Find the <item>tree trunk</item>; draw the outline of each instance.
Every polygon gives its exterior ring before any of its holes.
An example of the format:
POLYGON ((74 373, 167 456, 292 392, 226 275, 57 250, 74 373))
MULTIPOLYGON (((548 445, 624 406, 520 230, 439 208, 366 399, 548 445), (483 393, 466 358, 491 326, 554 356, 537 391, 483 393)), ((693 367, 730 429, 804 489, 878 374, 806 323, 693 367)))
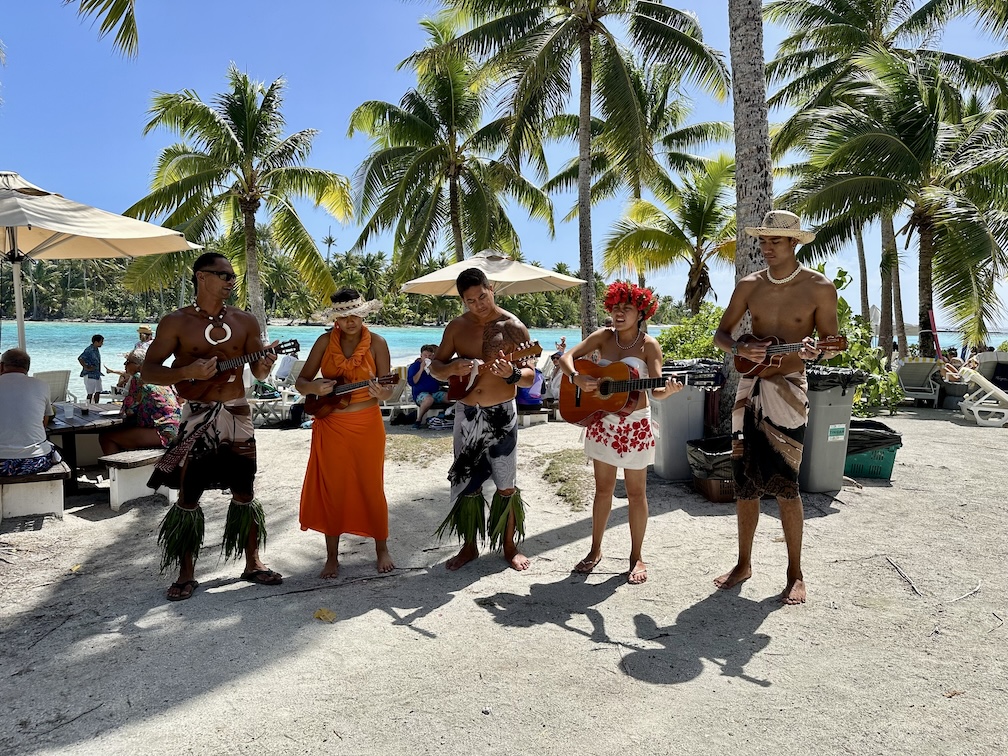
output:
POLYGON ((246 265, 245 276, 245 285, 249 309, 258 322, 264 343, 268 341, 268 331, 266 319, 265 306, 256 241, 255 214, 260 204, 258 200, 251 201, 241 200, 240 205, 243 216, 246 265))
MULTIPOLYGON (((895 335, 901 357, 905 359, 908 352, 908 347, 904 315, 902 304, 900 276, 900 269, 898 253, 894 242, 893 248, 894 256, 892 267, 894 322, 895 335)), ((891 216, 888 221, 892 227, 891 216)))
POLYGON ((455 250, 455 262, 459 262, 465 259, 464 246, 462 231, 461 216, 459 204, 458 179, 455 175, 449 178, 449 199, 450 221, 455 250))
MULTIPOLYGON (((733 86, 735 151, 736 221, 740 232, 744 227, 759 225, 772 203, 772 183, 763 51, 762 1, 758 0, 729 0, 730 52, 733 86)), ((739 232, 736 250, 736 279, 766 267, 756 238, 739 232)), ((728 358, 729 374, 720 405, 720 425, 723 433, 730 427, 730 416, 739 376, 728 358)), ((733 335, 737 336, 751 330, 751 317, 747 313, 733 335)))
POLYGON ((925 357, 936 357, 935 335, 932 330, 930 315, 933 308, 933 298, 932 283, 934 250, 933 243, 933 233, 927 218, 919 209, 915 209, 914 216, 919 234, 919 264, 918 297, 919 304, 918 321, 920 330, 919 337, 920 356, 925 357))
POLYGON ((587 283, 581 286, 581 313, 582 339, 597 330, 595 283, 591 221, 591 199, 590 195, 591 179, 591 121, 592 71, 591 38, 588 29, 583 29, 580 38, 580 62, 581 76, 579 116, 579 153, 578 194, 580 275, 587 283))
POLYGON ((892 274, 893 267, 892 261, 896 253, 895 233, 891 214, 882 218, 881 227, 881 234, 882 248, 880 268, 882 287, 881 313, 879 327, 879 347, 883 350, 883 354, 890 355, 890 365, 891 359, 893 336, 893 304, 892 293, 893 289, 892 274))
POLYGON ((870 309, 868 289, 868 276, 864 242, 862 228, 858 227, 855 232, 855 238, 858 256, 860 280, 861 317, 867 322, 870 322, 870 309))

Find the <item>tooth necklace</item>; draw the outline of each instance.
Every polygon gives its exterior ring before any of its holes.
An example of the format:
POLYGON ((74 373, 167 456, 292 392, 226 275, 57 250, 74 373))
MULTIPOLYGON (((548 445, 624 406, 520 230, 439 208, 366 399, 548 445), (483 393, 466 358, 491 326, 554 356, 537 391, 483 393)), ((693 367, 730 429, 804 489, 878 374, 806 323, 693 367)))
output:
POLYGON ((781 285, 788 283, 794 279, 804 268, 799 264, 797 268, 789 275, 781 279, 774 278, 767 267, 767 275, 768 279, 772 284, 781 285))
POLYGON ((193 306, 196 312, 202 315, 206 315, 210 321, 205 330, 204 335, 205 339, 212 347, 226 342, 231 338, 232 334, 230 327, 224 320, 226 312, 226 306, 222 307, 220 313, 216 316, 212 315, 201 310, 202 309, 194 301, 193 306), (211 336, 211 332, 216 328, 220 328, 224 330, 224 337, 218 340, 214 340, 211 336), (215 325, 214 320, 220 321, 215 325))

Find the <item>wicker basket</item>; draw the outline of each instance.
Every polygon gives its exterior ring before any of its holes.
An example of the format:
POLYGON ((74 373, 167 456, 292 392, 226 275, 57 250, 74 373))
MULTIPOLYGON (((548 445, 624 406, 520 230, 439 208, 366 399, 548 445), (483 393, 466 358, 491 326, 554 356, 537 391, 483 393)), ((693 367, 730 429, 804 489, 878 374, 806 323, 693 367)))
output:
POLYGON ((735 498, 734 480, 729 480, 717 478, 699 478, 693 475, 693 480, 694 488, 709 501, 716 503, 729 503, 734 502, 735 498))

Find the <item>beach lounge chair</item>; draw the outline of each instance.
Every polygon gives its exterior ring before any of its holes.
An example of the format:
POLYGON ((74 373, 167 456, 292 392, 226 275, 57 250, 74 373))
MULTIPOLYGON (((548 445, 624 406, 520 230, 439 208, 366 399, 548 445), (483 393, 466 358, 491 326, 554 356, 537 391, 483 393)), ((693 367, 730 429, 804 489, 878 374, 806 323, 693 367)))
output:
POLYGON ((36 372, 33 377, 47 382, 50 388, 50 404, 57 402, 66 402, 68 399, 77 403, 77 397, 68 391, 68 387, 70 375, 70 370, 57 370, 53 371, 46 371, 36 372))
POLYGON ((266 398, 255 396, 255 380, 248 365, 243 369, 243 380, 245 384, 246 398, 251 410, 253 425, 257 419, 264 423, 274 421, 279 422, 283 420, 286 409, 285 401, 283 395, 266 398))
POLYGON ((998 387, 975 370, 965 367, 962 371, 963 380, 977 386, 967 394, 959 406, 965 418, 969 419, 971 415, 978 425, 992 427, 999 427, 1008 425, 1008 393, 998 387))
POLYGON ((942 362, 933 358, 917 358, 909 357, 905 363, 898 368, 897 375, 907 398, 915 400, 915 404, 922 400, 928 400, 937 408, 941 386, 940 378, 936 376, 940 371, 942 362))
POLYGON ((402 412, 419 409, 412 399, 412 393, 407 387, 407 366, 392 367, 392 371, 398 374, 400 378, 399 382, 394 386, 393 392, 389 399, 380 402, 381 411, 384 419, 391 421, 402 412))

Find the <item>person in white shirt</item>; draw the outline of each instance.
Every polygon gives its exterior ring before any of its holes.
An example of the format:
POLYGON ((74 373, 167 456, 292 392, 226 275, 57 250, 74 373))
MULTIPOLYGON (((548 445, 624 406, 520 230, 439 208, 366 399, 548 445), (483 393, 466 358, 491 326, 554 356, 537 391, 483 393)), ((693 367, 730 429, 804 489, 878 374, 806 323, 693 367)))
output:
POLYGON ((46 418, 50 413, 50 391, 47 382, 27 375, 30 365, 30 357, 24 350, 13 348, 0 355, 0 426, 4 431, 0 438, 0 475, 9 477, 34 474, 48 469, 62 459, 46 437, 45 424, 46 418))

